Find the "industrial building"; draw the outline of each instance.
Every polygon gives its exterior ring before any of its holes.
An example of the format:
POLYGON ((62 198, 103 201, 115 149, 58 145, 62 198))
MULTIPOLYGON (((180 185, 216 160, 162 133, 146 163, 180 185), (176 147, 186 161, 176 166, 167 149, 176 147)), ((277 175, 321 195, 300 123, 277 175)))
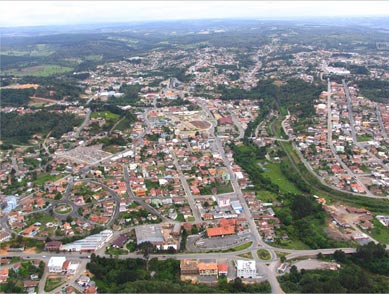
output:
POLYGON ((111 239, 113 235, 113 231, 111 230, 105 230, 97 234, 89 236, 83 239, 70 243, 62 245, 60 249, 62 251, 68 251, 87 252, 91 252, 95 251, 99 249, 107 242, 111 239))
POLYGON ((136 236, 138 245, 145 242, 149 242, 153 244, 154 245, 161 245, 164 241, 163 235, 162 234, 162 230, 160 225, 145 225, 143 226, 139 226, 135 228, 136 236))

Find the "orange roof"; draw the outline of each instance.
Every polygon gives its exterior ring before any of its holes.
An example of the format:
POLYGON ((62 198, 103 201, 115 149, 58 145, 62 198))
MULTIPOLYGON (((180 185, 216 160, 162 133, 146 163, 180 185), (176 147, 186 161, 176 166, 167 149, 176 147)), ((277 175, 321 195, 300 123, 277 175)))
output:
POLYGON ((218 271, 221 272, 228 272, 228 264, 218 264, 218 271))
POLYGON ((198 270, 217 270, 217 268, 218 268, 216 263, 199 263, 198 266, 198 270))
POLYGON ((223 226, 225 227, 212 228, 208 228, 207 231, 208 237, 220 236, 225 235, 230 235, 235 234, 235 227, 233 226, 223 226))

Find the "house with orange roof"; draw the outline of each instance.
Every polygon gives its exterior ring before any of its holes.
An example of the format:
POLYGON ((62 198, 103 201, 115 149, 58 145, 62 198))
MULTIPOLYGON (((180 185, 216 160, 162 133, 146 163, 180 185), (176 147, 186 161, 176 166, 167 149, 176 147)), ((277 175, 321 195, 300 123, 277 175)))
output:
POLYGON ((211 262, 207 263, 203 262, 199 262, 201 263, 198 263, 198 267, 199 275, 202 276, 217 276, 218 274, 218 266, 216 262, 211 262))
POLYGON ((0 283, 6 283, 8 279, 9 275, 9 271, 8 268, 2 268, 4 269, 0 269, 0 283))

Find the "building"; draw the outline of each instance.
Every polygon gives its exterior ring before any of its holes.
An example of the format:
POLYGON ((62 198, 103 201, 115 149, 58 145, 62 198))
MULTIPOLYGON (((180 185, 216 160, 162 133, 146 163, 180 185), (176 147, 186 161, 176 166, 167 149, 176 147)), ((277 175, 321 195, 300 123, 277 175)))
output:
POLYGON ((192 276, 197 275, 199 274, 198 267, 198 261, 193 259, 185 259, 180 261, 180 266, 181 280, 185 280, 185 277, 182 277, 187 275, 192 276))
POLYGON ((222 264, 218 264, 218 274, 219 276, 223 275, 227 276, 228 272, 228 264, 226 263, 220 263, 222 264))
POLYGON ((250 261, 244 260, 237 260, 236 263, 237 273, 237 277, 242 278, 255 278, 256 274, 256 264, 254 260, 248 260, 250 261))
POLYGON ((137 239, 137 243, 138 245, 145 242, 149 242, 153 244, 154 245, 161 245, 164 241, 163 235, 162 234, 162 230, 160 225, 146 225, 142 226, 137 226, 135 229, 137 239))
POLYGON ((232 209, 236 212, 234 213, 241 214, 243 210, 243 209, 241 204, 239 200, 234 200, 236 201, 231 201, 231 205, 232 209))
POLYGON ((231 206, 230 205, 230 198, 225 196, 219 196, 217 199, 217 203, 220 208, 227 207, 231 206))
POLYGON ((2 213, 8 213, 12 211, 17 205, 17 199, 16 197, 11 195, 12 196, 7 196, 4 201, 5 206, 6 205, 4 209, 2 209, 2 213))
POLYGON ((207 231, 208 238, 209 237, 215 237, 222 236, 231 235, 235 234, 235 230, 236 220, 228 219, 230 220, 224 219, 226 218, 220 220, 219 227, 212 228, 208 228, 207 231))
POLYGON ((66 257, 55 256, 50 258, 48 264, 48 268, 50 273, 61 273, 63 269, 63 266, 66 260, 66 257))
POLYGON ((127 242, 129 238, 127 234, 122 234, 113 242, 112 247, 117 248, 122 248, 126 242, 127 242))
POLYGON ((103 231, 97 234, 92 235, 80 240, 78 240, 74 242, 62 245, 60 249, 62 251, 70 251, 87 252, 91 252, 95 251, 100 248, 107 242, 111 239, 113 235, 113 231, 111 230, 103 230, 103 231))
POLYGON ((218 266, 216 262, 208 262, 210 263, 200 262, 202 263, 198 263, 198 271, 200 276, 218 276, 218 266))
POLYGON ((62 246, 62 242, 58 241, 51 241, 46 243, 44 249, 45 247, 45 251, 55 251, 60 250, 61 246, 62 246))

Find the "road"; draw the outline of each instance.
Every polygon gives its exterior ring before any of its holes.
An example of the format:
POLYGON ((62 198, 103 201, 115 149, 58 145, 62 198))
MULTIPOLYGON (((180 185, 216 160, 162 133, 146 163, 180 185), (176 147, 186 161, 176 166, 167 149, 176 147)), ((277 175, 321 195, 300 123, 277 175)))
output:
POLYGON ((352 138, 355 145, 357 142, 357 138, 355 128, 355 123, 353 115, 352 106, 352 100, 350 96, 349 89, 344 79, 342 79, 342 83, 344 88, 347 104, 349 120, 351 131, 352 138))
POLYGON ((91 113, 92 112, 89 108, 88 111, 86 114, 86 116, 84 120, 78 129, 75 136, 77 138, 79 137, 81 132, 83 129, 88 123, 90 119, 91 113))
POLYGON ((126 184, 126 190, 128 195, 130 199, 136 202, 140 205, 146 210, 162 219, 165 222, 174 222, 174 221, 164 216, 157 210, 153 207, 147 204, 142 198, 138 197, 135 196, 131 188, 129 177, 128 168, 125 166, 123 171, 125 184, 126 184))
POLYGON ((377 104, 376 105, 376 112, 378 121, 381 131, 382 135, 385 140, 388 140, 388 136, 386 132, 385 127, 382 120, 381 112, 377 104))
POLYGON ((242 214, 244 215, 249 227, 252 234, 253 248, 251 251, 256 261, 257 267, 259 273, 264 273, 267 277, 272 289, 272 293, 276 294, 283 293, 278 281, 275 276, 275 273, 271 272, 267 266, 260 263, 256 251, 259 244, 263 247, 268 248, 272 259, 277 258, 274 250, 263 241, 259 233, 256 225, 246 201, 244 197, 234 172, 233 171, 230 163, 226 156, 224 148, 221 141, 219 137, 215 136, 214 132, 216 123, 205 102, 201 100, 200 104, 204 111, 208 114, 209 118, 208 122, 212 120, 213 126, 210 130, 210 137, 215 139, 214 143, 215 143, 217 150, 229 172, 232 186, 236 195, 242 206, 243 210, 242 214))
POLYGON ((170 153, 172 155, 174 164, 176 167, 179 174, 180 180, 183 187, 189 204, 196 222, 198 223, 202 221, 202 219, 199 210, 196 205, 194 198, 191 191, 184 174, 183 173, 174 150, 171 150, 170 153))

